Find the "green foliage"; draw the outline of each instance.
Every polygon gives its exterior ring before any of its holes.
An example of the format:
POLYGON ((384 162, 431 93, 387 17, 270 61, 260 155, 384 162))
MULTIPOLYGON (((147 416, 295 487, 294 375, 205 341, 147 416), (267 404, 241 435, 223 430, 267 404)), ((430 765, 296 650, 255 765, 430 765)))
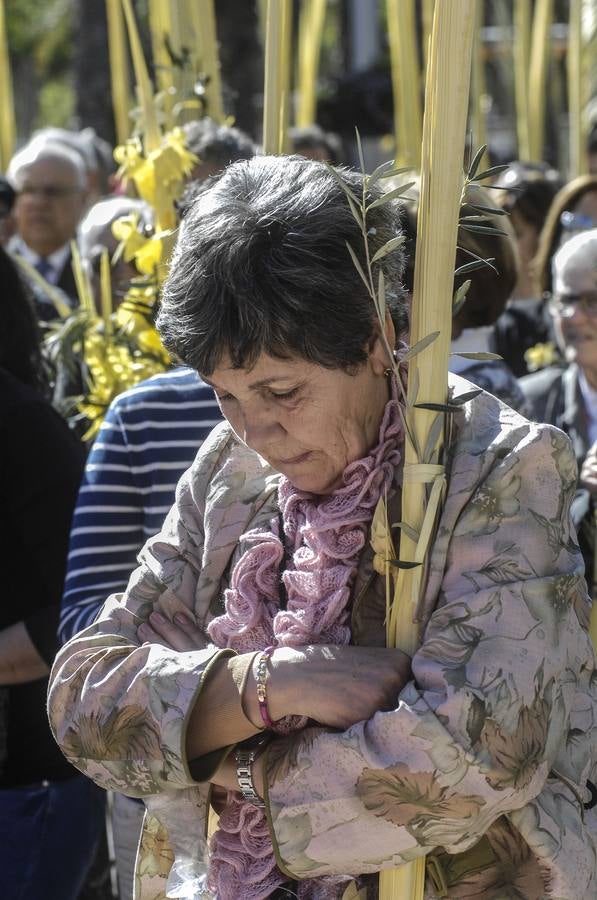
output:
POLYGON ((33 60, 37 74, 45 77, 58 75, 66 70, 71 63, 73 41, 72 28, 74 5, 72 0, 46 0, 42 3, 37 0, 8 0, 6 7, 7 31, 10 53, 12 58, 27 57, 33 60))
POLYGON ((40 90, 38 96, 38 111, 34 125, 36 129, 51 125, 59 127, 69 127, 74 113, 75 103, 75 95, 72 84, 66 78, 45 81, 40 90))

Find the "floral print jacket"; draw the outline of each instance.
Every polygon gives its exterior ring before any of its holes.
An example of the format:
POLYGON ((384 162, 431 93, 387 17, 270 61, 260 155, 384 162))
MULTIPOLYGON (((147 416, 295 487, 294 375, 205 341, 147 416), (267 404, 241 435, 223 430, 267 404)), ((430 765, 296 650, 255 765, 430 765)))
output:
MULTIPOLYGON (((576 539, 569 522, 569 505, 575 489, 576 467, 567 437, 550 426, 534 425, 484 392, 456 412, 448 457, 449 488, 430 557, 427 587, 420 612, 422 643, 412 662, 413 679, 402 691, 394 711, 380 713, 342 733, 317 726, 270 744, 267 760, 267 811, 279 866, 294 880, 335 874, 351 876, 337 896, 377 897, 374 873, 424 855, 427 859, 427 897, 577 900, 597 897, 596 810, 585 810, 588 780, 597 781, 597 684, 595 661, 587 631, 589 603, 576 539)), ((243 551, 240 535, 275 516, 277 476, 223 424, 212 433, 178 487, 176 502, 159 535, 147 542, 125 594, 109 598, 96 622, 71 640, 58 655, 51 676, 49 711, 55 737, 72 763, 104 787, 144 798, 149 809, 137 861, 137 898, 164 899, 175 846, 185 844, 187 856, 202 856, 208 789, 193 778, 184 752, 186 720, 211 664, 225 652, 212 647, 182 654, 157 645, 140 646, 136 628, 155 606, 170 617, 181 607, 191 608, 202 623, 222 611, 221 600, 231 566, 243 551)), ((365 551, 353 592, 353 638, 356 644, 383 645, 384 588, 372 570, 370 553, 365 551)), ((452 396, 471 390, 469 382, 451 376, 452 396)))

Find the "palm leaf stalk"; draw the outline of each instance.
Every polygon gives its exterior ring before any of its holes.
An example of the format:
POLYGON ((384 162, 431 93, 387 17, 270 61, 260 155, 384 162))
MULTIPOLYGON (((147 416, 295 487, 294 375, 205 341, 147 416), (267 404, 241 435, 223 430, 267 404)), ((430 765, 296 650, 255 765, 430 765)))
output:
POLYGON ((53 285, 48 282, 37 270, 34 266, 27 262, 22 256, 15 254, 13 260, 29 279, 35 283, 50 300, 53 304, 59 318, 64 320, 68 318, 71 313, 71 309, 64 299, 62 292, 53 285))
POLYGON ((432 27, 434 6, 435 0, 422 0, 421 16, 422 18, 422 39, 423 61, 424 70, 426 71, 428 62, 429 48, 432 27))
POLYGON ((263 153, 276 155, 283 153, 285 137, 285 111, 287 104, 290 47, 288 46, 289 24, 292 11, 291 0, 268 0, 266 14, 265 67, 263 125, 263 153))
POLYGON ((531 0, 517 0, 513 5, 514 27, 513 59, 514 63, 514 76, 518 159, 531 160, 529 110, 529 85, 528 81, 530 50, 531 0))
POLYGON ((105 247, 102 251, 100 267, 100 284, 101 306, 102 317, 105 337, 107 341, 112 337, 113 331, 112 312, 113 314, 113 303, 111 282, 109 250, 105 247))
POLYGON ((298 47, 298 98, 296 118, 296 126, 301 127, 306 127, 316 122, 316 89, 327 0, 303 0, 300 17, 298 47))
MULTIPOLYGON (((419 641, 417 610, 423 587, 424 564, 444 490, 445 474, 441 462, 442 432, 445 426, 445 414, 420 407, 421 402, 443 405, 447 402, 447 379, 452 323, 452 292, 459 212, 464 183, 462 166, 467 118, 474 25, 468 0, 452 0, 435 4, 426 86, 421 163, 421 189, 411 326, 411 344, 414 348, 428 342, 409 362, 407 413, 412 424, 405 436, 404 482, 401 519, 409 525, 400 532, 400 568, 393 568, 395 588, 387 623, 387 643, 410 654, 416 651, 419 641), (439 333, 436 339, 428 340, 435 333, 439 333)), ((425 861, 420 859, 396 869, 380 873, 380 900, 421 900, 424 893, 425 861)))
POLYGON ((131 0, 121 0, 127 28, 136 81, 136 85, 143 123, 144 141, 146 155, 159 148, 161 141, 161 132, 158 122, 151 82, 149 77, 132 5, 131 0))
POLYGON ((129 136, 130 127, 129 112, 131 107, 129 65, 127 46, 123 13, 120 0, 106 0, 109 57, 112 103, 117 144, 123 144, 129 136))
POLYGON ((4 0, 0 0, 0 169, 5 170, 14 151, 16 132, 13 93, 8 44, 4 0))
POLYGON ((484 21, 484 0, 475 0, 475 36, 471 80, 471 109, 470 116, 472 133, 477 145, 487 145, 484 103, 486 89, 484 55, 484 46, 482 36, 482 32, 484 21))
POLYGON ((569 122, 569 174, 571 178, 586 173, 585 137, 583 124, 584 106, 583 98, 585 81, 583 77, 582 18, 582 0, 570 0, 567 61, 567 75, 569 122))
POLYGON ((197 44, 197 56, 200 62, 200 67, 205 79, 205 87, 207 107, 210 118, 219 123, 223 123, 225 118, 222 94, 220 68, 214 0, 188 0, 188 7, 189 17, 192 23, 195 40, 197 44))
POLYGON ((529 101, 528 111, 529 127, 529 159, 537 161, 542 160, 544 142, 547 74, 549 66, 551 47, 551 26, 553 18, 554 0, 536 0, 533 20, 530 53, 530 64, 528 81, 529 101))
POLYGON ((172 12, 170 0, 149 0, 148 17, 154 66, 154 77, 158 90, 162 92, 165 120, 165 127, 170 128, 172 124, 173 92, 180 96, 181 91, 180 78, 177 78, 177 73, 168 50, 173 43, 173 29, 172 12))
POLYGON ((422 120, 420 96, 420 74, 417 47, 416 21, 414 0, 387 0, 387 14, 393 88, 396 159, 399 164, 418 168, 420 161, 422 120))

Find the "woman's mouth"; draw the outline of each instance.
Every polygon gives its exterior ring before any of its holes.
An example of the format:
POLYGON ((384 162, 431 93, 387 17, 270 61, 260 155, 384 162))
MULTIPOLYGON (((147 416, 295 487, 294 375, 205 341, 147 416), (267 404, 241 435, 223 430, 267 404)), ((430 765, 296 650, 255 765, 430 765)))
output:
POLYGON ((287 466, 296 465, 304 462, 311 456, 311 451, 307 451, 295 457, 284 459, 280 459, 275 462, 279 466, 287 466))

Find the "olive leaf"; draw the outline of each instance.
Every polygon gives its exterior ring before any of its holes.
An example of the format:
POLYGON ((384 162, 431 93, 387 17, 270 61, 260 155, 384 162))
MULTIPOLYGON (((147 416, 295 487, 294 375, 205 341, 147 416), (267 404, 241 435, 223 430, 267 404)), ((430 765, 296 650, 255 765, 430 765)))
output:
POLYGON ((383 270, 380 270, 379 274, 377 295, 376 300, 377 313, 381 324, 385 323, 386 311, 386 301, 385 282, 385 278, 383 270))
POLYGON ((412 166, 395 167, 393 161, 386 161, 378 166, 369 177, 368 175, 366 179, 367 188, 369 189, 379 180, 397 176, 408 171, 412 171, 412 166), (389 165, 391 168, 387 168, 389 165))
POLYGON ((495 207, 490 207, 479 204, 470 204, 469 202, 468 206, 473 209, 479 212, 484 213, 491 215, 504 216, 508 216, 509 214, 508 210, 503 209, 495 207))
MULTIPOLYGON (((412 171, 413 167, 411 166, 404 166, 390 169, 378 176, 382 179, 384 179, 392 177, 396 177, 409 171, 412 171)), ((413 184, 416 182, 412 182, 413 184)))
POLYGON ((397 188, 390 190, 374 201, 367 207, 367 212, 385 203, 399 198, 403 198, 404 192, 406 191, 416 183, 412 181, 397 188))
POLYGON ((489 168, 469 179, 470 181, 474 182, 478 182, 485 179, 492 177, 505 171, 509 168, 509 165, 498 165, 489 168))
POLYGON ((417 543, 419 539, 419 533, 411 526, 405 522, 398 522, 392 524, 392 528, 398 528, 402 530, 407 535, 409 539, 415 543, 417 543))
POLYGON ((470 224, 464 223, 464 225, 462 219, 459 223, 459 227, 464 230, 472 232, 502 236, 507 236, 507 233, 495 226, 483 225, 470 224))
POLYGON ((450 356, 456 356, 467 359, 480 360, 501 360, 504 358, 498 354, 485 351, 479 351, 477 352, 463 352, 451 353, 450 356))
POLYGON ((416 356, 437 339, 440 333, 439 331, 430 333, 423 338, 414 345, 402 356, 401 361, 406 362, 416 356))
POLYGON ((383 258, 403 244, 407 238, 404 234, 391 239, 378 250, 374 255, 371 261, 373 263, 378 261, 383 258))
POLYGON ((481 161, 484 154, 487 149, 487 145, 483 144, 477 151, 470 165, 467 175, 468 180, 472 180, 476 174, 481 161))
POLYGON ((426 444, 423 455, 423 462, 425 463, 429 462, 435 448, 440 438, 444 423, 444 415, 438 414, 429 430, 426 444))
POLYGON ((358 127, 355 126, 355 131, 359 160, 360 165, 362 174, 364 175, 366 174, 362 144, 358 127))
POLYGON ((410 405, 414 405, 417 400, 420 383, 420 375, 419 371, 416 367, 410 375, 409 373, 409 382, 409 386, 412 398, 410 405))
POLYGON ((370 285, 356 254, 354 250, 348 241, 345 241, 346 245, 350 254, 352 261, 360 276, 364 284, 368 291, 370 291, 370 285))
POLYGON ((457 315, 466 301, 466 296, 471 285, 471 280, 467 279, 456 291, 453 298, 453 316, 457 315))
POLYGON ((419 567, 422 563, 416 562, 403 561, 396 559, 390 559, 389 562, 395 567, 399 569, 411 569, 419 567))
POLYGON ((461 394, 456 397, 451 398, 451 405, 457 407, 461 406, 480 395, 482 392, 482 388, 477 388, 473 390, 462 394, 461 394))
POLYGON ((455 271, 455 276, 460 276, 487 266, 496 272, 496 268, 491 263, 495 262, 495 258, 483 259, 479 258, 477 259, 459 266, 455 271))
POLYGON ((446 404, 431 402, 422 402, 414 404, 414 408, 451 414, 460 408, 456 405, 446 404))
POLYGON ((359 199, 353 192, 349 186, 344 180, 336 168, 326 161, 324 164, 330 173, 335 179, 344 192, 354 203, 359 204, 359 199))

